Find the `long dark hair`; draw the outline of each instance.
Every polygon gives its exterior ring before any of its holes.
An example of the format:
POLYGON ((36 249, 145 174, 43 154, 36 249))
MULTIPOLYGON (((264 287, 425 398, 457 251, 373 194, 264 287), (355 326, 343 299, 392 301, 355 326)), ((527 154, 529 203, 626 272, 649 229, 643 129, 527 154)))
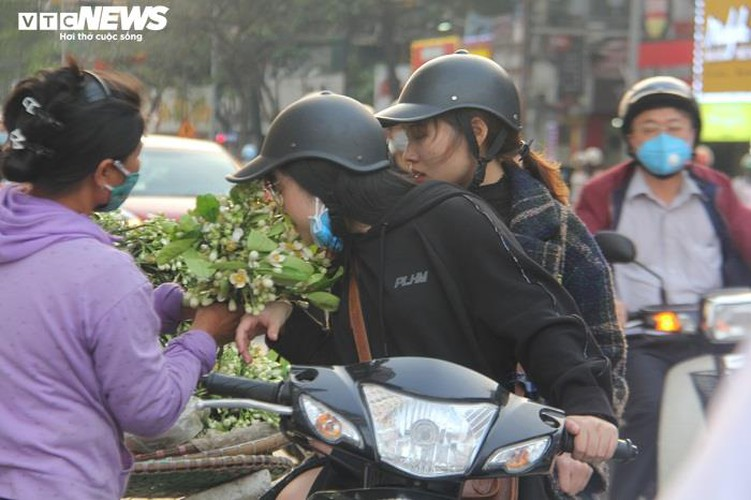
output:
POLYGON ((307 159, 293 162, 280 168, 282 173, 291 177, 307 192, 317 197, 328 207, 334 232, 340 236, 346 234, 349 222, 358 222, 369 225, 377 224, 384 216, 415 184, 408 176, 393 167, 367 173, 356 172, 329 161, 321 159, 307 159))
POLYGON ((477 117, 483 120, 488 125, 488 132, 484 146, 489 147, 495 137, 501 132, 502 128, 506 128, 508 134, 496 158, 504 168, 521 168, 515 159, 521 152, 521 167, 528 172, 545 186, 555 199, 564 204, 569 205, 569 190, 560 174, 560 164, 549 159, 525 146, 521 133, 512 129, 503 123, 500 119, 488 112, 473 109, 469 110, 460 109, 448 112, 438 117, 449 124, 460 135, 462 132, 459 120, 454 116, 460 113, 468 112, 468 118, 477 117))
POLYGON ((134 77, 114 72, 101 72, 93 73, 82 71, 74 60, 70 60, 67 65, 53 70, 43 70, 17 84, 6 101, 3 110, 4 124, 12 138, 0 153, 0 171, 6 179, 17 182, 29 182, 48 193, 62 193, 72 188, 93 172, 101 161, 109 158, 123 160, 135 150, 139 143, 144 130, 144 121, 140 111, 141 101, 141 85, 134 77))

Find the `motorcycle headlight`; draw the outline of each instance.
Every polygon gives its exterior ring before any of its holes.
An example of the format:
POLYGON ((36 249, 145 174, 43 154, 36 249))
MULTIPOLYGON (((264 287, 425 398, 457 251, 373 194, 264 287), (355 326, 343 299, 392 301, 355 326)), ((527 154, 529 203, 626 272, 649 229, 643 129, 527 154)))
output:
POLYGON ((346 419, 320 402, 306 395, 300 395, 300 403, 304 414, 309 424, 313 428, 320 439, 330 444, 336 444, 342 441, 346 441, 362 449, 363 442, 362 438, 354 425, 346 419))
POLYGON ((493 453, 483 466, 483 469, 488 471, 497 470, 504 470, 509 473, 514 474, 522 473, 534 467, 540 458, 544 456, 550 445, 550 437, 544 437, 519 443, 502 448, 493 453))
POLYGON ((377 385, 364 384, 362 388, 373 425, 377 449, 382 461, 415 476, 430 478, 455 475, 465 473, 473 462, 498 411, 498 406, 488 403, 477 403, 473 404, 426 400, 389 390, 377 385))
POLYGON ((737 342, 751 335, 751 291, 744 290, 733 292, 720 292, 705 299, 703 303, 703 328, 708 338, 715 342, 737 342))

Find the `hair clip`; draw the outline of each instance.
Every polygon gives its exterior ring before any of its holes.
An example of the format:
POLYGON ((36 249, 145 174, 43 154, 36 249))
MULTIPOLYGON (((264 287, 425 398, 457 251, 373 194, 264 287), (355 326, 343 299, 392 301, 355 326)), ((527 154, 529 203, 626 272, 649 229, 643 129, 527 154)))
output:
POLYGON ((32 97, 27 96, 23 99, 21 104, 29 115, 36 116, 46 123, 57 128, 62 128, 62 123, 57 120, 44 110, 39 102, 32 97))
POLYGON ((522 145, 519 150, 519 154, 522 159, 527 157, 529 155, 530 149, 531 146, 534 141, 534 139, 533 139, 528 142, 529 143, 522 141, 522 145))
POLYGON ((41 107, 40 103, 32 97, 25 97, 22 101, 22 105, 27 113, 35 117, 37 114, 35 110, 41 107))
POLYGON ((12 149, 21 150, 25 149, 26 138, 23 134, 20 129, 16 128, 16 129, 12 130, 9 135, 9 139, 11 143, 12 149))

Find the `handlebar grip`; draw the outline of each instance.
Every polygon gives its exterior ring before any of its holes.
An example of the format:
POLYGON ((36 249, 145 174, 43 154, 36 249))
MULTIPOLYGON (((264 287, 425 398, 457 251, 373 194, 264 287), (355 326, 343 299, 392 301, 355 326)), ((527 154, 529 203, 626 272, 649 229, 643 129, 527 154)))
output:
POLYGON ((275 404, 280 402, 280 388, 284 382, 272 382, 260 380, 255 380, 243 377, 231 376, 215 373, 211 373, 203 377, 202 382, 207 391, 213 394, 230 397, 252 399, 275 404))
MULTIPOLYGON (((627 462, 633 460, 639 453, 638 447, 629 439, 619 439, 613 456, 610 459, 621 462, 627 462)), ((564 432, 560 445, 562 452, 572 452, 574 447, 574 437, 568 433, 564 432)))
POLYGON ((639 448, 629 439, 619 439, 616 448, 615 452, 612 458, 614 460, 625 462, 635 459, 639 453, 639 448))

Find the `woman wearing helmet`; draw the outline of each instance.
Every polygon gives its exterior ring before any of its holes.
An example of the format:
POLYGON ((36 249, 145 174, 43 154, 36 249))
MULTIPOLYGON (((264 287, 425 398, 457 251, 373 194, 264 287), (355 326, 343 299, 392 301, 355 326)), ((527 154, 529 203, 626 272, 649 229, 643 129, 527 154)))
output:
MULTIPOLYGON (((400 125, 406 129, 409 141, 403 158, 415 180, 436 179, 451 182, 475 192, 492 206, 496 213, 515 235, 526 253, 558 280, 576 301, 582 316, 613 367, 613 404, 617 414, 622 411, 627 392, 625 382, 625 341, 617 320, 610 270, 595 242, 582 223, 568 206, 568 193, 557 166, 535 152, 522 140, 519 97, 515 85, 504 69, 490 59, 460 51, 454 54, 438 57, 421 66, 407 81, 397 102, 375 115, 385 127, 400 125)), ((575 485, 561 477, 561 485, 566 492, 573 493, 587 484, 589 468, 575 485)), ((602 488, 592 482, 590 488, 602 488)))
MULTIPOLYGON (((655 76, 639 81, 624 93, 618 108, 622 132, 630 159, 609 169, 585 184, 576 210, 591 231, 615 230, 629 237, 636 246, 639 262, 662 278, 658 281, 649 272, 634 264, 616 266, 614 274, 618 297, 627 313, 635 313, 644 307, 663 303, 663 291, 669 304, 697 303, 704 292, 727 286, 751 286, 751 211, 742 205, 733 192, 730 181, 724 174, 693 161, 694 149, 699 140, 702 124, 698 106, 690 86, 682 80, 668 76, 655 76)), ((641 325, 627 327, 628 350, 627 371, 630 396, 624 415, 623 433, 640 446, 640 455, 632 463, 615 465, 612 491, 614 499, 654 498, 657 485, 657 445, 659 413, 664 377, 671 366, 702 353, 703 349, 685 336, 656 337, 641 325)))
MULTIPOLYGON (((289 303, 271 303, 260 316, 245 316, 235 336, 240 350, 246 354, 250 338, 267 332, 267 342, 294 363, 348 363, 371 357, 416 355, 445 359, 474 369, 505 383, 519 360, 537 381, 546 398, 572 415, 567 422, 578 436, 576 456, 586 460, 608 458, 614 450, 616 431, 609 401, 610 371, 576 313, 576 306, 555 279, 529 259, 504 225, 480 199, 445 182, 428 182, 418 185, 392 167, 382 126, 362 104, 347 97, 326 92, 302 98, 285 109, 272 123, 259 156, 228 180, 237 183, 265 177, 281 196, 284 208, 306 241, 315 241, 335 251, 346 272, 339 288, 349 287, 332 319, 333 335, 322 336, 300 326, 289 303), (360 296, 368 343, 356 345, 350 325, 350 304, 360 296)), ((293 487, 307 491, 317 471, 304 475, 284 489, 277 498, 294 498, 293 487)), ((337 470, 338 481, 348 475, 337 470)), ((321 478, 313 489, 325 486, 321 478)))

